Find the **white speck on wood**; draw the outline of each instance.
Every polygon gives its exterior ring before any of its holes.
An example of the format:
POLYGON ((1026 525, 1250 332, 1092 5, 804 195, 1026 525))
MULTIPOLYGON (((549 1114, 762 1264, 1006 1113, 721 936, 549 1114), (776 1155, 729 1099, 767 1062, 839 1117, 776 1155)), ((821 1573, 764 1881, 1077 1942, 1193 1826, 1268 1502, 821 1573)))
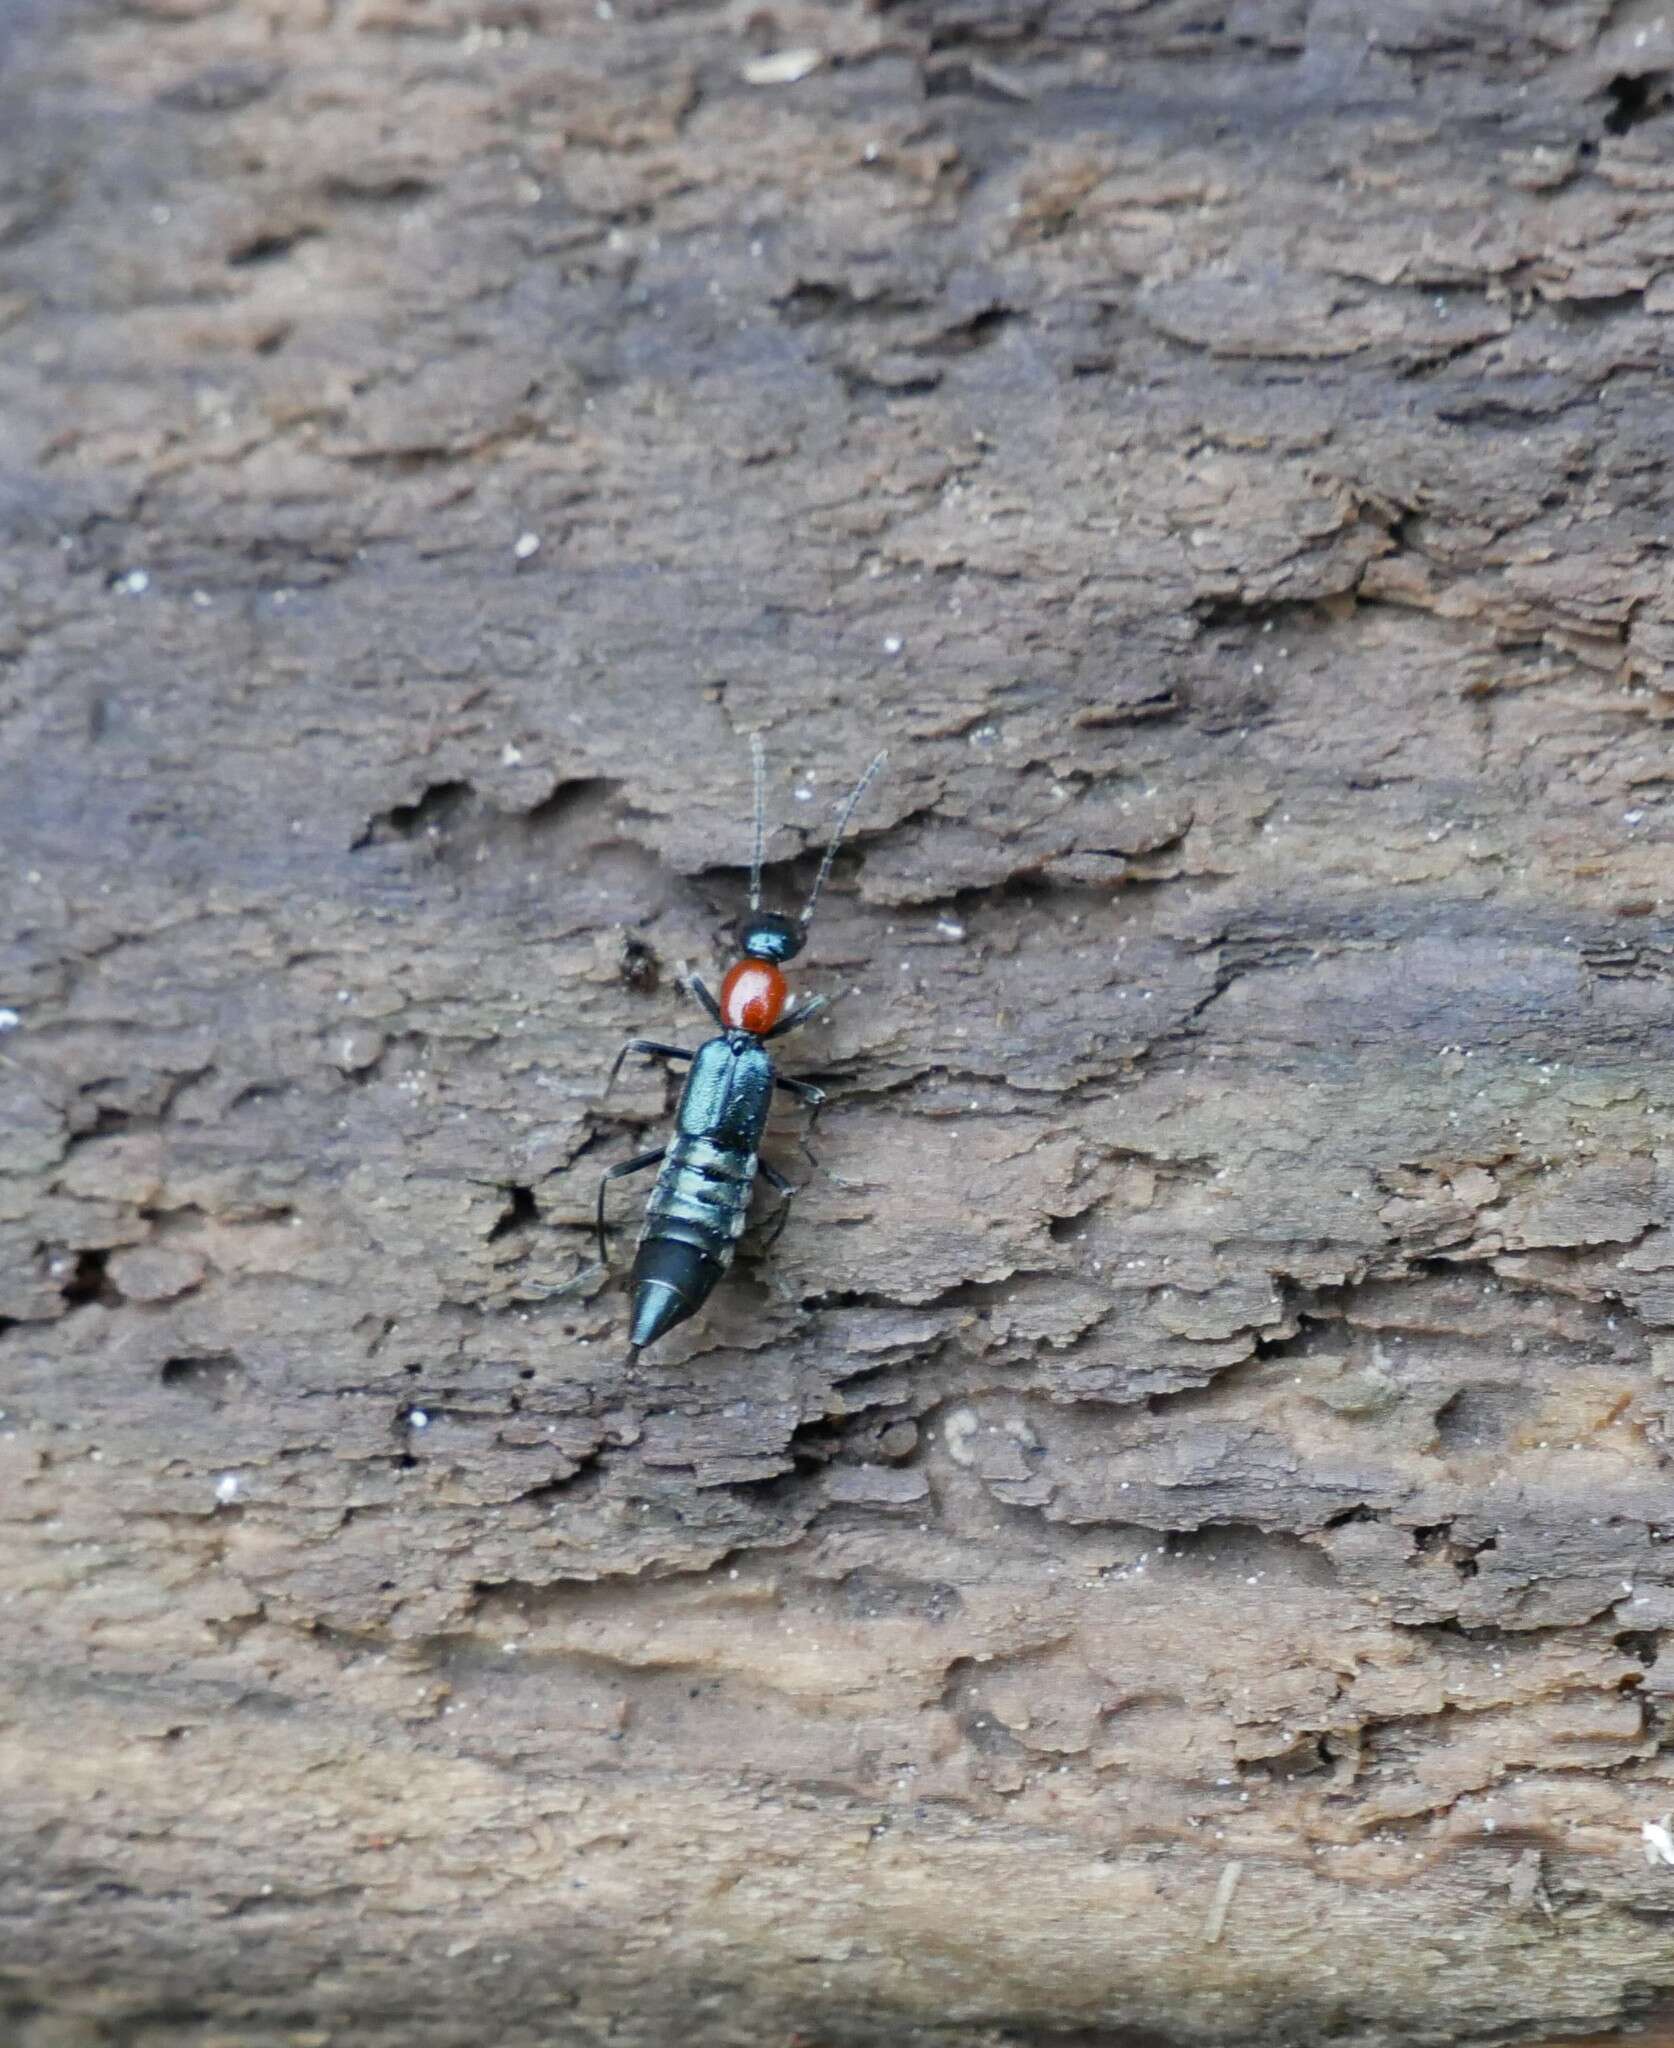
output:
POLYGON ((1231 1902, 1242 1874, 1242 1861, 1230 1860, 1223 1867, 1205 1922, 1203 1938, 1205 1946, 1217 1945, 1222 1936, 1231 1902))
POLYGON ((747 61, 742 68, 741 75, 746 84, 761 86, 793 84, 809 76, 825 63, 824 53, 813 48, 795 48, 775 52, 747 61))

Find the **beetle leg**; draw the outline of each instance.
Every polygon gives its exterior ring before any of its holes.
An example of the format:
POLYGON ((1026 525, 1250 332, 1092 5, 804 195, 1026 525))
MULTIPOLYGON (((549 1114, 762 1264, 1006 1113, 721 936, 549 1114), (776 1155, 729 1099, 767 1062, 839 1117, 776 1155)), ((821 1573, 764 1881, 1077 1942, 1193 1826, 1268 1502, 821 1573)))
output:
POLYGON ((775 1073, 775 1086, 784 1089, 810 1110, 807 1126, 799 1135, 798 1141, 810 1165, 817 1167, 818 1163, 809 1143, 819 1116, 828 1099, 827 1091, 798 1078, 775 1073))
POLYGON ((663 1159, 667 1147, 659 1147, 607 1168, 602 1175, 598 1186, 596 1212, 596 1226, 598 1241, 600 1264, 608 1268, 608 1252, 605 1219, 605 1190, 610 1182, 641 1170, 663 1159))
POLYGON ((817 995, 798 1005, 763 1035, 765 1040, 777 1038, 806 1023, 829 1007, 832 998, 825 995, 817 995))
POLYGON ((822 1108, 828 1099, 826 1091, 815 1085, 799 1078, 775 1073, 775 1086, 785 1090, 816 1113, 822 1108))
POLYGON ((763 1251, 777 1243, 787 1221, 792 1200, 800 1191, 799 1187, 792 1183, 767 1160, 760 1159, 757 1166, 761 1176, 780 1198, 780 1205, 761 1241, 763 1251))
POLYGON ((613 1062, 603 1093, 608 1094, 616 1079, 622 1064, 630 1053, 639 1052, 675 1059, 690 1060, 693 1055, 687 1050, 647 1039, 634 1039, 624 1045, 613 1062))
POLYGON ((712 994, 700 977, 692 973, 686 977, 686 986, 689 992, 694 995, 718 1026, 725 1030, 725 1023, 721 1012, 712 994))

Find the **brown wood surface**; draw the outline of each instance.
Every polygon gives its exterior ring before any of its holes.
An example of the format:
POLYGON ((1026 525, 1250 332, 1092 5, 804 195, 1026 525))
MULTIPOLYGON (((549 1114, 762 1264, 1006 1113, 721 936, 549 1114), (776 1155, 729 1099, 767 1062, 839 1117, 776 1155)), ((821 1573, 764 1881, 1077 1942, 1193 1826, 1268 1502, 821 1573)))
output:
POLYGON ((1674 1994, 1674 1868, 1646 1861, 1641 1829, 1673 1808, 1674 1567, 1674 766, 1673 7, 1606 0, 919 0, 891 6, 566 0, 11 0, 0 20, 0 2019, 7 2048, 840 2048, 1482 2043, 1616 2033, 1674 1994), (807 1186, 777 1247, 744 1262, 700 1320, 630 1366, 618 1286, 582 1281, 596 1176, 663 1128, 674 1083, 644 1067, 600 1097, 620 1041, 703 1033, 678 984, 741 907, 751 731, 769 742, 772 893, 794 904, 839 791, 887 743, 798 980, 846 997, 785 1059, 834 1089, 809 1164, 787 1116, 772 1151, 807 1186))

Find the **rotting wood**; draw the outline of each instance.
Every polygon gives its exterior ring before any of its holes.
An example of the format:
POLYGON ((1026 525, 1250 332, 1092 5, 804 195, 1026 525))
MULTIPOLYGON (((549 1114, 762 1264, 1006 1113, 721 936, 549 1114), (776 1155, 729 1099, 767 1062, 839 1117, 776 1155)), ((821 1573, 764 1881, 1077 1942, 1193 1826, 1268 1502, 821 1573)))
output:
POLYGON ((1674 1323, 1668 324, 1674 18, 1640 6, 926 4, 736 8, 433 0, 91 0, 0 20, 0 694, 8 759, 0 900, 0 1513, 0 2014, 22 2048, 611 2043, 1485 2043, 1614 2030, 1671 1996, 1674 1874, 1643 1851, 1668 1808, 1674 1323), (584 1264, 594 1179, 668 1111, 656 1074, 598 1099, 620 1040, 690 1031, 677 966, 709 962, 748 861, 748 733, 775 762, 773 876, 805 885, 829 802, 882 742, 892 758, 821 915, 805 980, 850 993, 796 1067, 837 1081, 793 1227, 688 1329, 627 1369, 618 1292, 551 1293, 584 1264))

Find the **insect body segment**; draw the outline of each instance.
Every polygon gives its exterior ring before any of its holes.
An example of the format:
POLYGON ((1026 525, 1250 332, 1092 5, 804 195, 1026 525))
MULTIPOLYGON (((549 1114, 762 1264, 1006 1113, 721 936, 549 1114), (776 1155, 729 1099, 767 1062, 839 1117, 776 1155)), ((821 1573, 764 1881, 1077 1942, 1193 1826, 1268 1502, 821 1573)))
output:
POLYGON ((631 1270, 630 1352, 634 1354, 694 1314, 726 1271, 745 1224, 757 1171, 787 1204, 796 1191, 759 1153, 776 1086, 817 1111, 826 1098, 813 1084, 779 1074, 765 1043, 804 1024, 827 1006, 823 996, 791 1006, 782 965, 801 951, 809 922, 850 816, 885 757, 878 754, 845 803, 807 905, 796 920, 760 909, 760 876, 764 838, 764 769, 759 739, 753 739, 756 810, 749 913, 739 925, 740 958, 727 970, 718 1004, 703 983, 692 976, 690 989, 721 1029, 694 1052, 641 1039, 624 1048, 611 1074, 630 1050, 691 1061, 669 1145, 609 1168, 598 1187, 598 1227, 601 1263, 605 1260, 604 1192, 609 1181, 660 1162, 631 1270))
POLYGON ((720 1008, 726 1028, 764 1037, 781 1020, 788 997, 788 988, 783 974, 772 963, 748 957, 737 962, 728 972, 721 985, 720 1008))
POLYGON ((752 1031, 743 1028, 707 1042, 695 1053, 677 1113, 675 1134, 666 1151, 647 1209, 631 1277, 633 1307, 629 1343, 637 1351, 691 1315, 702 1303, 731 1263, 735 1244, 744 1229, 775 1080, 773 1061, 752 1031))

